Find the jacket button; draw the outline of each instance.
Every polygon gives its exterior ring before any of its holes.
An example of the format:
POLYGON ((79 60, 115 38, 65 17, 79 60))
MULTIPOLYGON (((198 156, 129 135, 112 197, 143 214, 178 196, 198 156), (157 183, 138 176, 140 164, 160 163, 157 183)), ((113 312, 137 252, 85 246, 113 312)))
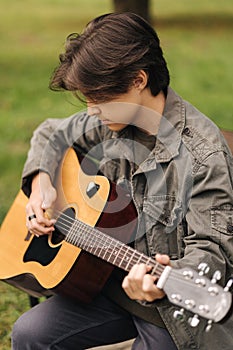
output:
POLYGON ((233 225, 229 224, 227 227, 227 232, 232 233, 233 233, 233 225))
POLYGON ((192 137, 191 130, 187 127, 185 127, 183 131, 183 135, 184 133, 187 137, 188 136, 192 137))

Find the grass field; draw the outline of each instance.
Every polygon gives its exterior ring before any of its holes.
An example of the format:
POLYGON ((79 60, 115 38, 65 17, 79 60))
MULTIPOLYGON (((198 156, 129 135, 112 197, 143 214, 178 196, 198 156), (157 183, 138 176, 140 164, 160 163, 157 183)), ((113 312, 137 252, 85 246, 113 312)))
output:
MULTIPOLYGON (((49 78, 58 61, 58 54, 62 51, 65 38, 69 33, 80 31, 89 20, 100 14, 112 11, 111 0, 39 0, 13 0, 9 1, 1 0, 0 5, 1 20, 0 33, 0 97, 0 150, 0 199, 0 224, 20 186, 20 176, 32 133, 36 126, 48 117, 63 117, 67 116, 84 107, 65 93, 56 93, 49 91, 48 86, 49 78)), ((184 97, 214 120, 220 127, 233 130, 233 101, 232 97, 233 79, 232 59, 233 55, 232 39, 233 33, 233 7, 232 0, 226 0, 220 3, 216 0, 198 0, 194 1, 182 0, 152 0, 151 5, 152 20, 158 31, 171 74, 171 86, 184 97)), ((0 304, 1 317, 0 322, 0 350, 9 350, 11 345, 9 340, 11 325, 20 314, 29 307, 27 295, 0 282, 1 299, 0 304)))

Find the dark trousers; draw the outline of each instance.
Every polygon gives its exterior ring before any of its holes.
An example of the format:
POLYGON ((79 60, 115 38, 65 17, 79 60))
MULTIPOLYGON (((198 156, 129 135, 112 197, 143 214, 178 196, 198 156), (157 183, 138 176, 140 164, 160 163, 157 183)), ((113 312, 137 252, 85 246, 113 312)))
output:
POLYGON ((155 326, 138 318, 132 316, 100 294, 91 304, 83 304, 71 301, 59 296, 54 296, 32 308, 18 319, 13 328, 12 335, 12 350, 76 350, 87 349, 92 347, 116 343, 130 339, 136 338, 131 349, 136 350, 177 350, 167 330, 155 326))

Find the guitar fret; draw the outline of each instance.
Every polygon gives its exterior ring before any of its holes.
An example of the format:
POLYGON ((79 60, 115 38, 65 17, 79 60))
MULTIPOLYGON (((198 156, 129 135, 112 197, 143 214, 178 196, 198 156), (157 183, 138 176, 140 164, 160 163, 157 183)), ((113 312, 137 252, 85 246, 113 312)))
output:
POLYGON ((139 255, 139 256, 137 259, 135 263, 137 264, 141 264, 139 263, 142 262, 143 256, 141 253, 140 256, 139 253, 134 254, 137 255, 139 255))
MULTIPOLYGON (((156 271, 158 268, 159 265, 160 267, 161 269, 161 267, 158 262, 154 262, 154 266, 151 272, 152 275, 156 275, 156 271)), ((157 275, 159 278, 158 274, 157 272, 157 275)))
MULTIPOLYGON (((103 257, 106 253, 106 252, 109 248, 109 246, 111 246, 112 239, 110 238, 112 237, 107 237, 106 240, 103 240, 102 245, 100 248, 99 255, 99 257, 103 258, 103 257)), ((100 241, 101 243, 101 240, 100 241)))
POLYGON ((112 251, 110 248, 112 245, 113 241, 111 238, 106 241, 108 242, 105 242, 104 247, 105 250, 102 256, 102 260, 103 259, 107 261, 112 263, 111 259, 112 251))
POLYGON ((112 263, 112 264, 121 268, 126 271, 128 271, 136 264, 144 263, 148 265, 152 266, 151 274, 159 277, 164 268, 164 267, 149 257, 137 251, 131 247, 103 233, 95 228, 89 226, 82 222, 78 220, 74 220, 70 228, 66 237, 66 240, 72 244, 77 246, 106 261, 112 263), (160 274, 156 271, 160 268, 160 274))
POLYGON ((70 236, 67 236, 67 238, 69 237, 69 241, 70 243, 75 245, 75 241, 74 240, 75 236, 74 234, 75 232, 74 227, 76 223, 75 220, 71 227, 68 234, 70 236))
POLYGON ((113 250, 109 250, 110 253, 108 258, 108 262, 112 262, 114 259, 112 261, 112 258, 113 250))
POLYGON ((125 253, 122 257, 121 262, 120 260, 119 267, 120 267, 125 270, 127 271, 128 269, 128 265, 130 262, 131 256, 132 258, 132 253, 133 249, 131 247, 127 246, 125 248, 125 253))
POLYGON ((121 246, 117 251, 116 247, 113 251, 114 256, 115 256, 113 260, 111 260, 111 262, 114 266, 115 265, 119 266, 117 262, 117 260, 119 257, 119 255, 121 251, 121 246))
POLYGON ((109 263, 109 258, 108 253, 110 256, 110 253, 109 246, 106 246, 105 251, 102 257, 102 259, 108 261, 109 263))
POLYGON ((133 264, 131 265, 140 264, 142 262, 146 263, 142 260, 145 258, 144 255, 136 251, 134 255, 131 263, 133 264))
POLYGON ((89 249, 87 250, 91 253, 93 253, 95 248, 96 248, 96 243, 93 235, 90 235, 91 238, 89 242, 88 247, 89 249))
POLYGON ((127 271, 131 270, 129 269, 135 264, 132 264, 132 261, 134 256, 136 252, 137 251, 133 251, 133 255, 132 253, 131 258, 130 256, 127 265, 126 263, 125 270, 127 271))
POLYGON ((75 233, 78 227, 78 225, 76 221, 75 222, 72 228, 72 239, 74 243, 79 244, 81 243, 82 239, 83 232, 84 231, 80 230, 81 233, 80 234, 76 236, 75 233))
POLYGON ((91 251, 94 255, 99 257, 100 255, 98 251, 99 246, 98 245, 96 242, 97 242, 95 239, 95 244, 93 244, 92 248, 91 246, 91 251))
POLYGON ((123 250, 123 254, 122 256, 117 264, 117 266, 123 268, 122 264, 125 260, 125 257, 127 253, 129 247, 127 246, 122 246, 121 249, 122 252, 123 250))

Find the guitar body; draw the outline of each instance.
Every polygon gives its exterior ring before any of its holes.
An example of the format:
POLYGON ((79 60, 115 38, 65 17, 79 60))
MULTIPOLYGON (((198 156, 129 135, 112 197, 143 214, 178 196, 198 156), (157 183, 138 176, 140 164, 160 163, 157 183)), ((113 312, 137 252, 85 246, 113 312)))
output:
MULTIPOLYGON (((17 287, 34 296, 50 295, 56 293, 77 299, 88 303, 100 292, 113 270, 113 265, 67 242, 58 230, 53 231, 53 235, 37 237, 28 233, 26 228, 25 207, 28 200, 24 193, 20 191, 1 226, 0 237, 0 279, 17 287)), ((58 210, 62 212, 67 211, 68 214, 92 227, 96 227, 100 231, 107 233, 121 241, 128 243, 133 235, 137 223, 135 207, 127 195, 121 188, 109 183, 106 177, 98 175, 87 175, 83 168, 89 173, 92 165, 85 159, 80 166, 80 161, 73 149, 69 149, 62 162, 56 181, 58 197, 53 210, 49 215, 53 216, 58 210)))

